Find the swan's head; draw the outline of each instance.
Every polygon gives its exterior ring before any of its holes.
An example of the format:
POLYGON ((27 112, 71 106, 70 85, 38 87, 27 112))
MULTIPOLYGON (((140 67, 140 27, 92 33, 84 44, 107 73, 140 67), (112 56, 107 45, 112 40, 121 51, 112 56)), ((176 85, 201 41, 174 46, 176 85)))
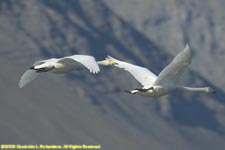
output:
POLYGON ((215 90, 210 87, 205 87, 204 90, 206 93, 214 93, 215 94, 217 92, 213 91, 215 90))
POLYGON ((108 58, 107 58, 104 60, 96 62, 100 65, 107 66, 112 65, 116 65, 117 64, 115 60, 108 58))

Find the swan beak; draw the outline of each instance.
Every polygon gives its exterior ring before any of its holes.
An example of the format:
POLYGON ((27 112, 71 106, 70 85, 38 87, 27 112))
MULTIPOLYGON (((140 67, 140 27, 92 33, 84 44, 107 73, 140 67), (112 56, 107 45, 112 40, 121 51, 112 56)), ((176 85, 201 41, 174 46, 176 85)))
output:
POLYGON ((118 65, 118 63, 116 63, 113 59, 111 63, 113 65, 118 65))

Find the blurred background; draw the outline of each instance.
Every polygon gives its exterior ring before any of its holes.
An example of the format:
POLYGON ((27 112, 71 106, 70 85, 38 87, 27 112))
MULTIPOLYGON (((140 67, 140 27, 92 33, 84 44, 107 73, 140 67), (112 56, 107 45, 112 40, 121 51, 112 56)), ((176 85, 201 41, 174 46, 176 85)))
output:
POLYGON ((101 144, 103 150, 145 150, 149 149, 160 150, 213 150, 225 149, 225 77, 225 21, 224 0, 137 0, 6 0, 0 0, 0 6, 0 130, 0 143, 11 144, 101 144), (102 67, 99 75, 92 75, 87 72, 74 72, 64 75, 43 74, 21 90, 18 86, 19 79, 26 69, 32 65, 34 61, 55 57, 62 57, 77 54, 86 54, 95 56, 97 60, 104 59, 107 55, 148 68, 157 74, 173 59, 175 55, 183 49, 186 43, 190 45, 193 55, 192 64, 183 76, 182 83, 189 86, 212 86, 218 94, 214 95, 199 93, 175 93, 159 98, 153 98, 127 94, 123 90, 141 87, 130 74, 122 70, 110 67, 102 67))

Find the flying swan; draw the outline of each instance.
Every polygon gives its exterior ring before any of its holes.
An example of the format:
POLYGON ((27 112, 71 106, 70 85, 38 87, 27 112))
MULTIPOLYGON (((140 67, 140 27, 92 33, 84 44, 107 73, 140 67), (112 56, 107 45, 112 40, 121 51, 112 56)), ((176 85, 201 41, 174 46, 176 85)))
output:
POLYGON ((196 92, 215 93, 215 91, 210 87, 202 87, 196 88, 183 86, 177 83, 177 81, 184 70, 190 65, 192 56, 191 51, 188 45, 189 44, 187 44, 184 50, 179 53, 178 54, 173 60, 173 61, 169 64, 162 70, 158 76, 157 76, 149 70, 146 68, 138 66, 125 62, 116 59, 110 56, 105 60, 111 59, 111 61, 114 61, 114 66, 123 69, 127 71, 139 82, 140 82, 143 87, 141 88, 137 88, 133 90, 129 91, 125 91, 132 94, 139 94, 144 96, 157 97, 162 96, 168 94, 172 92, 187 92, 185 91, 196 92))
POLYGON ((61 58, 53 58, 45 60, 36 61, 22 76, 19 83, 19 87, 21 88, 33 80, 41 73, 46 72, 50 72, 56 74, 61 74, 76 70, 78 70, 76 71, 88 69, 90 72, 90 73, 97 74, 100 70, 99 65, 105 65, 105 66, 109 65, 113 65, 116 63, 109 59, 105 60, 96 62, 95 58, 93 56, 85 55, 74 55, 70 56, 61 58))

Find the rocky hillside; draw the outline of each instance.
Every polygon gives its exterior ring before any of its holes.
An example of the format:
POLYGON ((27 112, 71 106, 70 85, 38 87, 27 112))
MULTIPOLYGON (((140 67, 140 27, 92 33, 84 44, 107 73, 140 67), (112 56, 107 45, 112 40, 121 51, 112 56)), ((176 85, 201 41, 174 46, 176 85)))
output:
MULTIPOLYGON (((173 43, 169 43, 167 48, 167 42, 159 43, 156 34, 157 30, 152 28, 152 37, 134 23, 130 23, 133 17, 121 12, 111 5, 100 0, 69 0, 65 1, 59 0, 42 0, 38 1, 32 0, 2 0, 0 4, 0 65, 1 69, 0 76, 0 92, 0 139, 1 143, 36 144, 102 144, 102 149, 113 150, 122 150, 153 149, 157 150, 192 149, 196 150, 207 149, 225 149, 224 139, 225 123, 224 117, 225 111, 224 90, 221 86, 223 81, 218 85, 207 71, 214 65, 223 69, 221 65, 217 66, 219 59, 211 62, 208 58, 210 65, 199 64, 199 60, 203 59, 198 52, 198 44, 189 39, 191 47, 194 53, 193 64, 184 76, 183 83, 192 86, 212 86, 217 91, 217 95, 209 95, 197 93, 172 94, 158 99, 126 94, 123 89, 131 89, 140 86, 129 74, 119 69, 108 67, 101 67, 100 75, 91 75, 87 72, 75 72, 63 75, 44 74, 21 90, 18 86, 18 82, 22 74, 34 61, 51 57, 61 57, 74 54, 85 54, 94 55, 99 61, 109 54, 119 59, 150 68, 154 72, 158 74, 162 68, 172 60, 175 54, 183 48, 186 40, 179 40, 173 43), (202 65, 202 71, 198 70, 197 65, 202 65)), ((161 33, 165 34, 174 31, 166 27, 161 33)), ((187 35, 191 34, 190 30, 182 30, 187 35)), ((131 7, 121 3, 121 8, 131 7)), ((182 26, 188 26, 187 22, 182 26)))

